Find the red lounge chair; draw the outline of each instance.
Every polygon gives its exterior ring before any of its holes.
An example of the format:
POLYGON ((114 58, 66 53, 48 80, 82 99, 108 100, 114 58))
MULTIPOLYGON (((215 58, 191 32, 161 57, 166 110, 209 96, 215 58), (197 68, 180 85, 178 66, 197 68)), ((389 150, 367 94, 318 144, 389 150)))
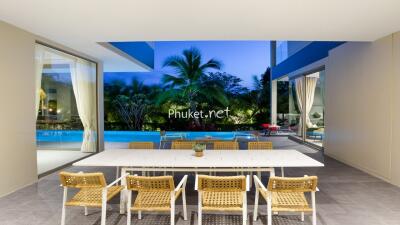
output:
POLYGON ((264 135, 268 135, 266 134, 269 133, 269 127, 272 126, 268 123, 265 123, 261 124, 261 126, 262 130, 263 128, 264 134, 264 135))
POLYGON ((269 135, 273 132, 277 133, 280 127, 278 126, 270 126, 268 130, 269 130, 269 135))

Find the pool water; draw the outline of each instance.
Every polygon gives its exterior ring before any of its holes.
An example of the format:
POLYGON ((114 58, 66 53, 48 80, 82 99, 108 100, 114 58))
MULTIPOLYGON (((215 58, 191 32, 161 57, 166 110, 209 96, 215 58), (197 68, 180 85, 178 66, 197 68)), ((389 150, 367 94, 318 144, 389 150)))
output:
MULTIPOLYGON (((160 142, 160 132, 156 131, 104 131, 104 138, 105 142, 140 142, 144 141, 155 142, 160 142)), ((83 131, 75 130, 76 131, 54 130, 37 130, 36 134, 36 138, 37 142, 82 142, 83 136, 83 131)), ((210 137, 214 139, 223 140, 232 140, 238 135, 246 137, 250 134, 247 132, 223 132, 209 131, 199 132, 186 131, 182 132, 167 132, 167 135, 183 135, 187 139, 191 140, 202 139, 210 137)))

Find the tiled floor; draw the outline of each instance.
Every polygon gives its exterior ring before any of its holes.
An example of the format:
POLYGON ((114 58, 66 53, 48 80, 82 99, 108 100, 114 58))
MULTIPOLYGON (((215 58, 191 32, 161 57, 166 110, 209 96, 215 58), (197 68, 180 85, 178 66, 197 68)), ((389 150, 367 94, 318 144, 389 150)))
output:
POLYGON ((63 165, 65 165, 71 162, 89 155, 91 153, 83 153, 78 150, 37 150, 37 162, 38 174, 42 174, 49 171, 53 170, 63 165))
MULTIPOLYGON (((322 153, 288 140, 284 137, 270 137, 274 142, 275 148, 288 149, 294 148, 319 160, 324 160, 325 167, 317 169, 307 168, 286 170, 286 176, 302 176, 306 174, 319 176, 320 180, 319 185, 320 190, 317 194, 318 225, 400 225, 400 188, 391 185, 332 159, 323 157, 322 153)), ((62 195, 62 190, 59 186, 58 175, 54 173, 41 179, 37 184, 32 185, 0 199, 0 225, 55 225, 60 224, 60 219, 62 195)), ((83 216, 83 208, 67 208, 67 225, 91 225, 100 224, 100 215, 98 209, 91 209, 88 216, 83 216)), ((188 185, 189 220, 184 221, 181 212, 182 206, 178 205, 179 212, 176 217, 177 225, 197 225, 197 218, 196 193, 193 189, 193 177, 188 185)), ((203 224, 217 225, 224 224, 241 224, 241 216, 235 215, 217 214, 219 215, 205 215, 203 224)), ((118 206, 119 197, 112 201, 108 213, 107 225, 119 225, 126 224, 126 215, 119 215, 118 206)), ((165 225, 169 224, 169 215, 145 214, 140 222, 134 215, 132 223, 140 225, 148 224, 165 225)), ((254 194, 254 189, 248 193, 249 201, 249 217, 248 224, 258 225, 266 224, 266 212, 265 205, 261 205, 259 221, 252 222, 252 213, 254 194)), ((289 225, 311 224, 308 217, 303 224, 297 215, 274 216, 274 224, 289 225)), ((69 171, 103 171, 110 180, 114 177, 115 168, 68 168, 69 171)), ((262 180, 266 182, 266 176, 262 180)))

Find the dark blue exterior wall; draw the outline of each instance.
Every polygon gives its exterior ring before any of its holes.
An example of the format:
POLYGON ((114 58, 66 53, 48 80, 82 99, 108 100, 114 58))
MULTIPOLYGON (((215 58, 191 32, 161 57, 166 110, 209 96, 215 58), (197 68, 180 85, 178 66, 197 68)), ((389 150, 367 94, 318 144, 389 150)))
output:
POLYGON ((153 69, 154 69, 154 48, 150 47, 148 43, 144 42, 110 42, 108 43, 115 47, 144 64, 149 67, 153 69))
POLYGON ((282 76, 289 74, 289 73, 299 69, 328 56, 328 52, 332 49, 337 47, 346 42, 313 42, 308 45, 299 51, 276 66, 271 69, 272 79, 276 79, 282 76))

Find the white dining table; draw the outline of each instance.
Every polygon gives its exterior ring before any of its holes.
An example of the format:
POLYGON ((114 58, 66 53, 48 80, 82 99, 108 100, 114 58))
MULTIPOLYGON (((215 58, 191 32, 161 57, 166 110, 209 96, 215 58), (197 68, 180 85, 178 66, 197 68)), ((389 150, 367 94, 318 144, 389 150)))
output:
POLYGON ((74 163, 73 166, 84 166, 129 168, 133 171, 190 171, 197 172, 210 171, 223 172, 246 171, 266 171, 271 172, 273 176, 275 171, 271 171, 271 168, 278 167, 284 168, 293 167, 323 167, 324 164, 296 150, 254 150, 250 151, 244 150, 206 150, 203 157, 196 157, 193 150, 164 150, 110 149, 74 163))
MULTIPOLYGON (((117 167, 117 177, 119 177, 119 172, 124 175, 129 172, 134 171, 140 172, 149 171, 196 172, 269 172, 271 176, 275 176, 275 172, 274 168, 309 167, 323 167, 324 164, 296 150, 282 150, 278 149, 270 150, 208 150, 204 151, 204 156, 200 157, 196 157, 193 150, 168 150, 164 149, 160 150, 138 149, 109 149, 74 163, 73 166, 90 167, 117 167)), ((125 202, 126 197, 125 194, 121 194, 121 202, 125 202)), ((125 205, 121 204, 121 213, 125 212, 125 205)), ((122 186, 126 182, 122 180, 122 186)))

